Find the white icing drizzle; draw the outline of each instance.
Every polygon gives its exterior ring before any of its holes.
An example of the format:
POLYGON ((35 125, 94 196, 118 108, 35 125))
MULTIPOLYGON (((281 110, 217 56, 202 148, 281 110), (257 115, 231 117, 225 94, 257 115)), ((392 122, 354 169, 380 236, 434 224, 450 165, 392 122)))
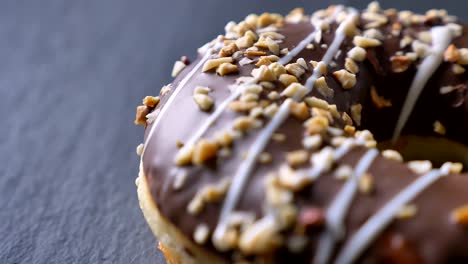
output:
POLYGON ((153 123, 150 131, 146 140, 144 144, 144 148, 141 157, 143 158, 146 150, 147 144, 151 139, 157 126, 161 119, 161 118, 168 109, 175 99, 177 95, 182 89, 186 84, 193 76, 211 56, 213 51, 222 47, 222 43, 218 42, 214 46, 208 49, 200 60, 194 67, 181 81, 175 90, 170 96, 156 117, 153 123))
MULTIPOLYGON (((271 136, 287 118, 289 116, 290 110, 291 99, 288 99, 282 103, 278 111, 266 127, 261 131, 257 141, 256 140, 249 150, 247 159, 242 162, 234 177, 225 199, 217 226, 213 235, 214 240, 221 239, 226 229, 226 220, 231 212, 237 204, 240 195, 256 163, 257 157, 267 145, 271 136)), ((358 13, 352 8, 350 13, 344 22, 340 24, 335 35, 335 38, 329 50, 328 49, 323 58, 326 62, 320 62, 326 64, 330 63, 333 57, 346 37, 345 32, 346 27, 348 27, 350 23, 354 23, 358 13)), ((321 74, 320 69, 322 67, 316 67, 311 77, 307 78, 306 85, 307 92, 306 94, 312 91, 314 82, 321 74)), ((292 98, 297 101, 298 100, 303 99, 299 97, 292 98)))
POLYGON ((394 145, 399 137, 420 95, 428 81, 443 61, 443 54, 447 47, 449 46, 452 39, 452 35, 450 29, 445 26, 440 26, 431 28, 432 44, 431 54, 424 59, 419 67, 418 71, 415 76, 411 85, 403 106, 393 134, 392 141, 394 145))
POLYGON ((335 263, 342 264, 353 263, 360 255, 393 220, 398 211, 416 197, 428 187, 440 178, 448 174, 448 170, 439 169, 433 170, 417 179, 398 194, 374 215, 370 218, 365 223, 344 246, 337 258, 335 263))
POLYGON ((317 23, 314 23, 315 30, 312 32, 304 39, 293 49, 279 60, 278 63, 283 65, 287 63, 293 59, 295 57, 309 44, 313 41, 316 35, 320 30, 321 32, 321 28, 324 23, 329 23, 334 20, 335 20, 336 16, 343 8, 343 6, 338 6, 334 11, 332 15, 323 20, 318 21, 317 23))
POLYGON ((345 184, 336 196, 334 200, 329 207, 326 214, 326 231, 321 235, 314 262, 316 264, 323 264, 328 263, 333 251, 336 242, 342 239, 345 232, 343 223, 356 193, 359 179, 365 174, 379 153, 377 149, 369 149, 360 159, 355 168, 352 176, 345 184))
POLYGON ((215 240, 221 238, 226 228, 226 220, 238 201, 239 195, 244 187, 250 174, 254 167, 259 154, 261 153, 268 143, 272 135, 289 116, 292 99, 287 99, 280 107, 276 115, 260 133, 257 139, 253 144, 249 150, 247 157, 242 163, 234 176, 226 197, 220 216, 220 220, 213 235, 215 240))

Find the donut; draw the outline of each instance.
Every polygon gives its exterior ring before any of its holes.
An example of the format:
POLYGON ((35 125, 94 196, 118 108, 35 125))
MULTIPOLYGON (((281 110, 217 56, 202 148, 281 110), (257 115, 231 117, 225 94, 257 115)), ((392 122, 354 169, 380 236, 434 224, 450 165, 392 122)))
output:
POLYGON ((139 176, 136 181, 140 207, 168 263, 441 263, 468 263, 468 174, 465 169, 468 163, 468 96, 466 67, 468 63, 468 27, 444 10, 430 10, 423 14, 382 8, 373 1, 365 10, 335 5, 308 15, 298 7, 285 16, 269 13, 248 15, 242 22, 228 22, 225 32, 199 49, 197 58, 192 62, 185 56, 175 63, 172 73, 175 81, 161 88, 159 96, 146 96, 137 110, 135 123, 145 127, 145 141, 136 149, 141 158, 139 176))

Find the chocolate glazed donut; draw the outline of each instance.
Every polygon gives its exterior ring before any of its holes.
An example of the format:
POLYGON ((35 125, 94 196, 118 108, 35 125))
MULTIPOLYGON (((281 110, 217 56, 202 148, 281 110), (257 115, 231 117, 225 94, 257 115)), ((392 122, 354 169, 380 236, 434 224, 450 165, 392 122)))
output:
POLYGON ((147 96, 137 110, 136 123, 145 126, 145 142, 137 148, 141 158, 140 174, 137 183, 140 206, 169 263, 468 263, 468 174, 462 170, 468 163, 468 100, 466 66, 468 62, 468 27, 442 10, 431 10, 422 16, 409 11, 383 10, 374 1, 362 13, 350 7, 332 6, 308 16, 298 8, 285 17, 277 14, 248 15, 241 23, 230 22, 226 26, 226 33, 200 48, 198 58, 191 64, 185 56, 174 64, 174 82, 162 88, 159 97, 147 96))

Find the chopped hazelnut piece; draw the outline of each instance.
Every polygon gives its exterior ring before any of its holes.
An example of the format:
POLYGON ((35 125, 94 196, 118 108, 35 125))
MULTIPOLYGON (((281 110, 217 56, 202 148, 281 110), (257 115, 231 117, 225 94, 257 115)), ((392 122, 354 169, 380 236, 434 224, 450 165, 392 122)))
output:
POLYGON ((311 135, 321 133, 327 129, 329 125, 329 123, 328 118, 321 116, 314 116, 306 121, 305 124, 306 129, 309 135, 311 135))
POLYGON ((418 209, 415 204, 410 204, 408 205, 404 205, 397 213, 396 217, 401 220, 405 220, 409 219, 413 217, 417 214, 418 209))
POLYGON ((229 63, 233 62, 233 59, 230 57, 225 57, 223 58, 211 59, 206 61, 202 69, 203 72, 205 72, 216 68, 222 64, 225 63, 229 63))
POLYGON ((250 93, 246 93, 241 96, 239 100, 243 102, 255 102, 259 100, 259 96, 256 94, 250 93))
POLYGON ((340 71, 335 71, 333 74, 335 78, 339 81, 344 89, 350 89, 356 85, 356 75, 349 72, 345 70, 338 70, 340 71))
POLYGON ((306 150, 295 150, 297 151, 288 152, 286 155, 286 159, 288 163, 291 167, 296 167, 302 165, 307 162, 309 154, 308 153, 306 150))
POLYGON ((407 35, 408 36, 405 36, 401 39, 400 44, 400 48, 402 48, 402 49, 407 47, 408 46, 413 42, 413 38, 407 35))
POLYGON ((190 214, 195 215, 197 215, 201 213, 204 208, 204 203, 202 198, 201 195, 196 195, 189 203, 187 206, 187 210, 190 214))
POLYGON ((268 99, 272 100, 276 100, 280 98, 280 96, 278 92, 274 91, 271 92, 267 95, 268 99))
POLYGON ((176 77, 186 66, 186 64, 184 64, 184 63, 180 61, 176 61, 173 67, 173 69, 171 75, 172 77, 176 77))
POLYGON ((231 43, 227 45, 226 45, 221 49, 219 53, 219 57, 228 57, 233 55, 238 49, 235 43, 231 43))
POLYGON ((217 68, 216 73, 222 76, 232 73, 238 72, 238 66, 231 63, 223 63, 217 68))
POLYGON ((465 68, 462 66, 458 64, 453 64, 452 67, 452 71, 455 75, 459 75, 465 73, 465 68))
POLYGON ((286 139, 286 135, 281 133, 274 133, 272 136, 272 140, 278 142, 284 142, 286 139))
POLYGON ((396 73, 400 73, 405 71, 408 69, 412 62, 411 58, 407 56, 393 56, 390 58, 392 66, 392 71, 396 73))
POLYGON ((194 93, 193 98, 195 102, 202 111, 207 111, 211 109, 214 103, 214 100, 209 96, 205 94, 195 94, 194 93))
POLYGON ((286 74, 286 70, 284 66, 276 62, 273 63, 268 66, 268 67, 274 74, 278 79, 282 74, 286 74))
POLYGON ((361 47, 353 47, 347 54, 347 56, 355 61, 361 62, 365 60, 367 52, 366 51, 366 50, 361 47))
POLYGON ((158 105, 158 104, 160 100, 160 98, 158 97, 150 96, 146 96, 143 100, 143 104, 148 107, 153 108, 158 105))
POLYGON ((309 97, 306 97, 304 100, 310 108, 311 107, 316 107, 321 109, 328 110, 329 109, 329 105, 327 101, 323 100, 313 96, 309 97))
POLYGON ((254 38, 251 38, 253 37, 249 35, 245 35, 242 37, 238 38, 235 42, 235 44, 238 48, 243 49, 251 47, 254 43, 254 38))
POLYGON ((293 75, 287 74, 281 74, 279 77, 279 82, 285 86, 286 87, 290 85, 292 83, 296 83, 298 82, 297 78, 293 75))
POLYGON ((136 149, 136 152, 138 156, 141 156, 143 152, 144 148, 144 144, 139 144, 136 149))
POLYGON ((444 55, 444 60, 450 62, 454 63, 458 61, 460 58, 460 54, 459 50, 455 47, 456 46, 452 44, 445 50, 444 55))
POLYGON ((353 121, 351 117, 345 112, 343 112, 341 117, 342 119, 345 123, 345 124, 349 125, 353 125, 353 121))
POLYGON ((235 119, 233 124, 233 128, 236 130, 242 131, 246 131, 251 129, 257 126, 257 121, 259 120, 252 119, 254 118, 244 116, 240 116, 235 119))
POLYGON ((269 13, 264 13, 260 15, 257 20, 257 27, 262 28, 270 25, 277 22, 277 20, 269 13))
POLYGON ((255 69, 252 71, 252 75, 260 81, 272 81, 276 80, 276 76, 275 75, 266 65, 263 65, 259 68, 255 69))
POLYGON ((149 114, 150 110, 147 106, 143 105, 141 105, 137 107, 136 114, 136 118, 134 122, 137 125, 146 126, 146 116, 149 114))
POLYGON ((313 50, 314 49, 314 45, 311 43, 310 43, 306 45, 306 49, 313 50))
POLYGON ((357 126, 360 126, 361 124, 361 119, 362 105, 360 104, 355 104, 351 106, 351 116, 357 126))
POLYGON ((184 143, 182 141, 178 140, 176 140, 176 147, 180 148, 184 146, 184 143))
POLYGON ((192 146, 188 147, 184 146, 186 147, 181 148, 176 155, 175 160, 175 164, 179 166, 189 165, 191 163, 194 150, 194 147, 192 146))
POLYGON ((291 63, 285 66, 285 67, 288 73, 289 73, 299 78, 304 74, 306 70, 298 63, 291 63))
POLYGON ((347 134, 352 135, 355 133, 356 129, 354 126, 349 125, 345 125, 344 130, 347 134))
POLYGON ((345 63, 345 69, 354 74, 358 73, 359 72, 359 68, 357 64, 350 58, 346 58, 345 63))
POLYGON ((211 93, 211 89, 209 87, 197 86, 194 90, 194 94, 203 94, 207 95, 210 91, 211 93))
POLYGON ((267 53, 263 51, 252 50, 248 50, 244 52, 244 55, 254 57, 263 56, 267 55, 267 53))
POLYGON ((468 65, 468 48, 461 48, 460 50, 459 48, 460 58, 457 62, 459 64, 464 65, 468 65))
POLYGON ((257 102, 249 101, 251 102, 241 101, 234 101, 230 103, 228 107, 229 109, 235 112, 247 112, 256 107, 258 104, 257 102))
POLYGON ((359 47, 363 48, 367 48, 376 47, 382 45, 382 42, 376 39, 360 36, 355 36, 352 43, 359 47))
POLYGON ((223 147, 229 147, 232 143, 234 139, 232 133, 228 131, 223 131, 225 132, 219 132, 215 134, 215 139, 216 143, 223 147))
POLYGON ((424 174, 428 172, 432 169, 432 164, 431 162, 427 160, 423 161, 415 160, 417 161, 411 161, 407 163, 409 169, 413 171, 414 173, 419 174, 424 174))
POLYGON ((468 225, 468 204, 467 204, 453 210, 450 217, 453 222, 460 225, 467 227, 468 225))
POLYGON ((276 223, 270 216, 266 216, 259 220, 250 226, 245 229, 242 233, 239 239, 239 248, 241 252, 247 255, 257 254, 256 255, 266 254, 272 251, 280 245, 281 245, 281 240, 278 233, 278 228, 276 223))
POLYGON ((292 83, 284 90, 281 93, 282 96, 290 97, 301 98, 305 95, 307 91, 305 87, 299 83, 292 83))
POLYGON ((256 64, 256 66, 267 65, 267 66, 271 64, 273 62, 267 57, 269 56, 262 56, 256 64))
POLYGON ((273 118, 273 117, 276 113, 278 110, 278 105, 275 103, 273 103, 266 107, 265 108, 263 111, 263 115, 264 115, 269 118, 273 118))
POLYGON ((359 189, 361 193, 368 194, 372 192, 374 188, 374 181, 372 176, 370 173, 366 173, 360 177, 358 184, 359 189))
POLYGON ((194 232, 193 238, 196 243, 201 245, 206 243, 209 237, 209 228, 207 224, 202 223, 197 226, 194 232))
POLYGON ((304 9, 302 8, 294 8, 285 18, 285 20, 290 23, 297 23, 301 22, 304 18, 304 9))
POLYGON ((329 98, 334 96, 334 90, 329 87, 324 76, 323 78, 323 76, 315 80, 314 86, 321 95, 325 97, 329 97, 329 98))
POLYGON ((285 38, 285 36, 279 33, 272 31, 268 31, 266 32, 262 32, 260 35, 260 37, 268 38, 267 37, 271 38, 275 40, 281 40, 285 38))
POLYGON ((335 170, 333 175, 336 179, 341 180, 345 180, 349 179, 352 175, 353 174, 353 170, 351 166, 347 165, 341 165, 335 170))
POLYGON ((400 162, 404 161, 402 156, 399 152, 394 150, 389 149, 387 150, 382 151, 382 156, 388 159, 400 162))
POLYGON ((268 47, 269 51, 275 55, 279 55, 280 53, 279 45, 274 40, 269 37, 267 37, 265 41, 268 47))
POLYGON ((300 120, 304 120, 308 118, 309 117, 309 113, 308 108, 305 103, 305 102, 298 103, 293 101, 292 103, 291 101, 290 111, 292 115, 296 118, 300 120))
POLYGON ((322 143, 322 137, 318 134, 314 135, 303 137, 302 144, 304 147, 304 148, 314 150, 312 149, 317 149, 322 143))
POLYGON ((375 107, 379 109, 392 106, 392 103, 389 101, 378 95, 376 88, 373 85, 371 88, 370 94, 371 92, 371 98, 373 103, 375 107))
POLYGON ((445 162, 441 167, 441 171, 446 170, 448 173, 457 174, 461 173, 463 170, 463 164, 460 162, 445 162))
POLYGON ((272 161, 272 156, 271 154, 267 152, 264 152, 259 155, 258 160, 259 162, 264 164, 271 163, 272 161))
POLYGON ((439 120, 435 121, 433 125, 434 131, 435 132, 441 135, 445 135, 446 133, 446 129, 444 125, 439 121, 437 121, 439 120))
POLYGON ((200 139, 196 144, 193 151, 192 160, 193 164, 195 164, 200 165, 213 158, 216 157, 218 146, 217 144, 212 142, 205 139, 200 139))

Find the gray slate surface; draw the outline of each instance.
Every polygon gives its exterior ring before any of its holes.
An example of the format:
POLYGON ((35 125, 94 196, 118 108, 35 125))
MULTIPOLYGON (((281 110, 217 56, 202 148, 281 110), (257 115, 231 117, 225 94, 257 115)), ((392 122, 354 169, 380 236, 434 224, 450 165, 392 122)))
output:
MULTIPOLYGON (((142 139, 143 130, 132 125, 135 107, 144 95, 157 94, 159 87, 170 81, 170 71, 174 61, 182 55, 194 56, 196 48, 222 31, 226 21, 240 19, 249 13, 269 10, 284 13, 296 6, 304 6, 308 11, 328 5, 331 1, 271 1, 267 9, 263 1, 176 0, 170 1, 146 0, 84 0, 76 1, 44 0, 39 1, 5 0, 0 2, 0 263, 163 263, 162 257, 156 250, 156 244, 140 213, 137 203, 134 181, 137 174, 138 158, 135 154, 135 147, 142 139)), ((452 13, 466 18, 466 1, 422 1, 387 1, 384 6, 403 7, 421 11, 431 7, 445 7, 452 13)), ((334 1, 363 7, 366 1, 334 1)))

